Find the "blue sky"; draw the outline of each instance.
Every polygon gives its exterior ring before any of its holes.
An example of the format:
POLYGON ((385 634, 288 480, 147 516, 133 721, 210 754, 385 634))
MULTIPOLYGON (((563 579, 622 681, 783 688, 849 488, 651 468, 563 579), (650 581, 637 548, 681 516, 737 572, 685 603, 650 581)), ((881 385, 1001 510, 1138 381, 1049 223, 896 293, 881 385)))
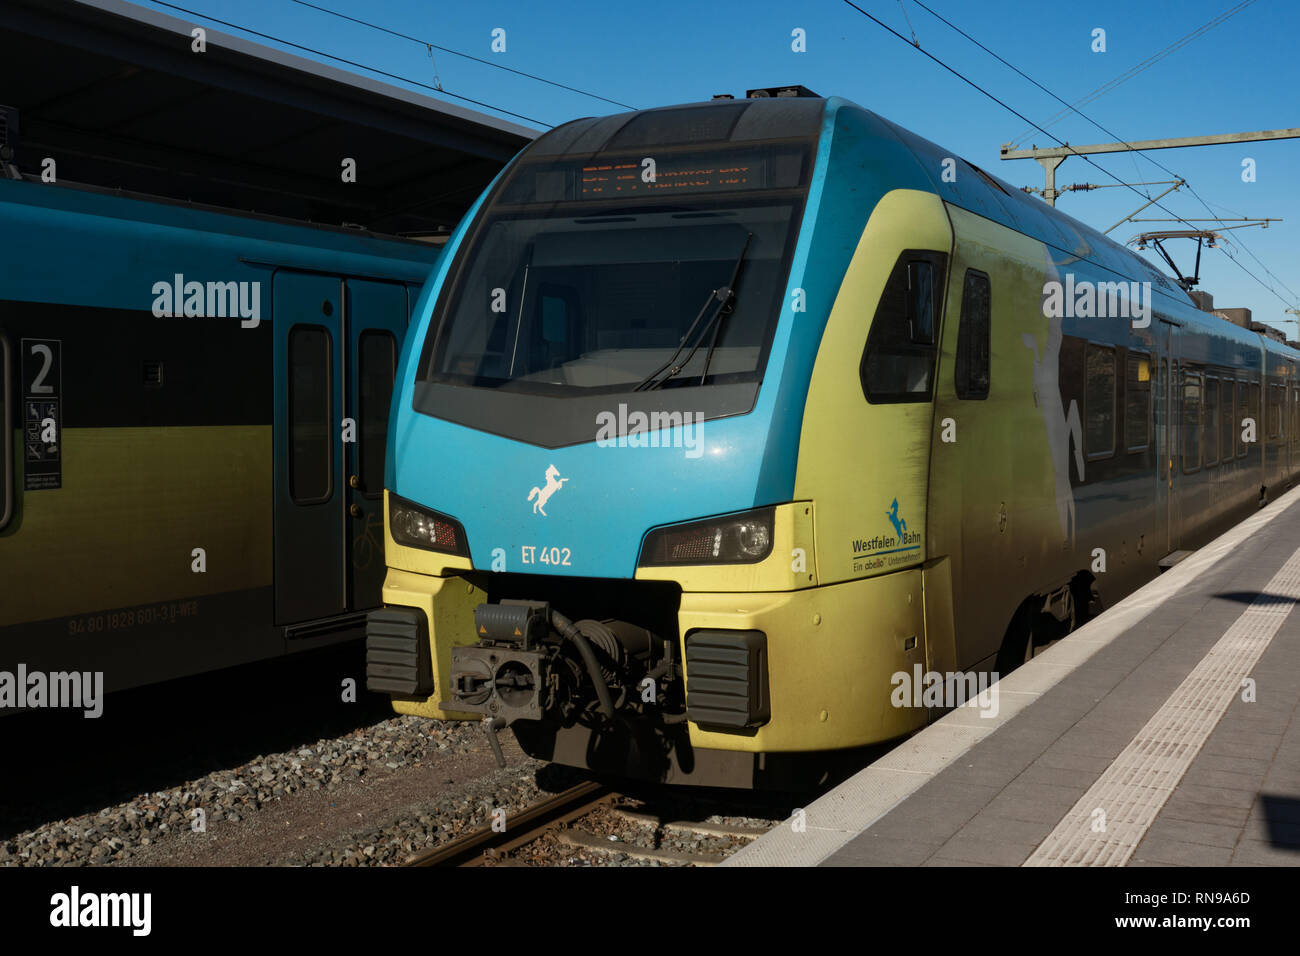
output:
MULTIPOLYGON (((999 145, 1019 138, 1029 126, 840 0, 718 0, 689 4, 516 0, 450 4, 405 0, 309 0, 315 4, 470 55, 639 107, 698 101, 726 91, 741 96, 747 88, 800 83, 823 95, 842 95, 936 142, 1018 186, 1042 186, 1042 169, 1031 160, 1001 162, 999 145), (506 30, 506 52, 490 50, 495 28, 506 30), (807 52, 793 52, 791 31, 805 30, 807 52)), ((1300 5, 1291 0, 1255 0, 1230 18, 1080 110, 1115 134, 1114 138, 1074 114, 1047 128, 1066 142, 1078 144, 1262 130, 1296 125, 1297 59, 1293 43, 1300 32, 1300 5)), ((1203 254, 1201 287, 1214 295, 1216 306, 1243 306, 1297 338, 1284 308, 1300 306, 1300 139, 1092 157, 1125 183, 1172 179, 1154 160, 1186 179, 1212 210, 1184 188, 1160 201, 1174 214, 1187 217, 1280 217, 1284 222, 1230 232, 1232 254, 1259 282, 1218 250, 1203 254), (1242 161, 1255 159, 1256 182, 1242 182, 1242 161)), ((1099 0, 1077 5, 1008 0, 923 0, 932 9, 1071 103, 1239 4, 1240 0, 1099 0), (1106 52, 1091 50, 1095 28, 1106 30, 1106 52)), ((139 0, 139 5, 237 35, 214 18, 432 85, 435 69, 444 89, 554 126, 577 117, 618 112, 619 107, 442 52, 371 29, 288 0, 139 0)), ((1041 126, 1061 105, 909 0, 857 0, 858 5, 906 36, 914 32, 925 49, 1041 126)), ((1058 207, 1104 230, 1146 201, 1126 188, 1066 193, 1058 207)), ((1058 184, 1116 182, 1075 156, 1058 169, 1058 184)), ((1186 226, 1155 223, 1122 226, 1110 234, 1122 242, 1141 230, 1186 226)), ((1179 266, 1190 270, 1193 242, 1170 242, 1179 266)), ((1035 130, 1023 144, 1056 145, 1035 130)), ((1153 205, 1141 216, 1169 216, 1153 205)))

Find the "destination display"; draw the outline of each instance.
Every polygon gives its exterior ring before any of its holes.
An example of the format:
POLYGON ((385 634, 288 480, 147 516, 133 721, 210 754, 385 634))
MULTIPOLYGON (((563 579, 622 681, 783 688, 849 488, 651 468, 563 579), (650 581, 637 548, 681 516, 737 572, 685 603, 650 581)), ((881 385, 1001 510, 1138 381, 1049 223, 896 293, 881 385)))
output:
POLYGON ((703 163, 694 158, 656 160, 651 156, 639 162, 598 162, 582 167, 579 182, 578 199, 601 199, 628 196, 660 195, 666 193, 715 192, 766 187, 768 164, 764 158, 747 157, 742 161, 724 158, 716 162, 703 163))
POLYGON ((767 148, 722 151, 633 155, 597 155, 562 163, 550 163, 522 168, 505 189, 499 203, 507 205, 654 197, 767 189, 794 188, 801 186, 805 152, 802 148, 767 148))

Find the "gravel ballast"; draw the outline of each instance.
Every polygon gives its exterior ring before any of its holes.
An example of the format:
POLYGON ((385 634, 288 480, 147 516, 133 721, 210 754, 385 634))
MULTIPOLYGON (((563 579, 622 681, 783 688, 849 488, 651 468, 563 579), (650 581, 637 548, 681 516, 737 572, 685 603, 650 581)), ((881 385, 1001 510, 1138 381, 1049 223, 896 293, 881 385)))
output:
MULTIPOLYGON (((377 778, 389 777, 437 758, 467 755, 485 747, 484 730, 478 723, 440 722, 405 716, 392 718, 333 739, 320 740, 294 750, 259 757, 232 769, 214 772, 163 791, 142 794, 129 801, 26 831, 0 842, 0 865, 118 864, 136 862, 151 847, 192 837, 217 836, 224 826, 233 825, 306 794, 351 791, 377 778)), ((491 800, 491 793, 484 792, 480 799, 491 800)), ((517 779, 522 771, 506 771, 517 779)), ((532 780, 532 767, 525 774, 532 780)))

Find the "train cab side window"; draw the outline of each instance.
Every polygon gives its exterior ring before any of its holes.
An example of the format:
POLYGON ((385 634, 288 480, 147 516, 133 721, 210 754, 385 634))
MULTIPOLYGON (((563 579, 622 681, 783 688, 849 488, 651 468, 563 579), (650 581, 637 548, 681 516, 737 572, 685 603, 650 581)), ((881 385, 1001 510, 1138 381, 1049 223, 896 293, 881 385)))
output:
POLYGON ((361 493, 369 498, 381 497, 384 478, 384 463, 388 426, 388 420, 395 374, 397 351, 395 339, 391 332, 368 330, 360 334, 358 346, 359 441, 357 451, 361 493))
POLYGON ((290 496, 296 504, 314 504, 328 501, 332 496, 334 433, 331 423, 332 389, 332 336, 328 330, 319 326, 299 325, 289 331, 288 341, 289 387, 288 399, 289 445, 288 459, 290 496))
POLYGON ((1151 400, 1151 357, 1141 353, 1129 352, 1126 359, 1127 369, 1125 396, 1125 442, 1128 452, 1142 452, 1148 447, 1151 400))
POLYGON ((965 275, 954 374, 954 384, 957 397, 964 400, 983 400, 989 396, 990 378, 991 293, 989 277, 979 270, 968 269, 965 275))
POLYGON ((1182 451, 1183 472, 1188 473, 1198 471, 1201 466, 1202 378, 1199 372, 1184 370, 1181 393, 1182 451))
POLYGON ((13 388, 12 383, 13 370, 12 351, 7 337, 0 331, 0 470, 0 529, 6 527, 12 518, 14 502, 12 395, 13 388))
POLYGON ((865 397, 873 404, 929 401, 932 393, 936 348, 935 341, 947 256, 942 253, 909 249, 900 255, 885 286, 872 322, 860 367, 861 382, 865 397))
POLYGON ((1116 354, 1113 348, 1088 344, 1086 352, 1085 414, 1086 425, 1084 445, 1088 459, 1104 458, 1113 455, 1115 450, 1116 398, 1117 377, 1116 372, 1116 354))
POLYGON ((907 309, 911 341, 918 344, 934 345, 934 310, 936 305, 935 270, 932 262, 919 260, 910 260, 907 265, 908 296, 907 309))

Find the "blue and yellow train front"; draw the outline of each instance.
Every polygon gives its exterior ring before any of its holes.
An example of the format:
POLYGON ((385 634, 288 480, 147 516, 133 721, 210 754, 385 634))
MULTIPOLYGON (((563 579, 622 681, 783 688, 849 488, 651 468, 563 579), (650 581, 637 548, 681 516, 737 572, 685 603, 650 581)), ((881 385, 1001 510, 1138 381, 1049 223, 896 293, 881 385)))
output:
POLYGON ((799 98, 713 103, 576 121, 539 138, 505 170, 458 229, 418 308, 398 370, 386 467, 384 604, 368 625, 368 685, 391 695, 397 711, 442 719, 481 718, 512 729, 525 751, 544 759, 632 776, 735 786, 759 783, 773 756, 839 750, 897 737, 924 723, 925 711, 891 704, 891 675, 943 664, 950 655, 950 621, 926 628, 946 612, 946 564, 924 555, 925 494, 932 404, 866 401, 862 357, 870 321, 901 249, 950 251, 951 228, 926 172, 880 119, 843 101, 799 98))

